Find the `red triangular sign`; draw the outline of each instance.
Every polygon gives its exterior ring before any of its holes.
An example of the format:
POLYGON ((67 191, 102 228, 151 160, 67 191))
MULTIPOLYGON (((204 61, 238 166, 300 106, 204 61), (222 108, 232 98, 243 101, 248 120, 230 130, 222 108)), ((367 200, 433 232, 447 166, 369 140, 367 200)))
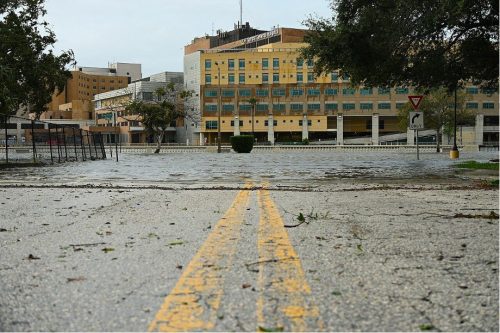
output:
POLYGON ((408 98, 414 109, 417 110, 424 96, 422 95, 415 95, 413 96, 408 96, 408 98))

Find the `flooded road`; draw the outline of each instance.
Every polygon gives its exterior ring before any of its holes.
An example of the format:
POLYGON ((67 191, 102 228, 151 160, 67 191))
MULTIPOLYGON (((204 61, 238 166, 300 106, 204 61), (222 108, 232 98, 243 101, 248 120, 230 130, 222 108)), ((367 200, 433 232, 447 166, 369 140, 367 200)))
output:
POLYGON ((246 178, 257 182, 269 182, 274 184, 304 186, 347 179, 354 180, 402 180, 410 178, 425 180, 450 180, 459 177, 460 172, 452 166, 461 161, 472 160, 485 161, 497 157, 497 152, 461 152, 461 158, 456 161, 450 160, 447 154, 423 153, 418 161, 414 153, 388 152, 358 152, 312 151, 289 151, 279 152, 255 151, 250 154, 225 153, 221 154, 203 152, 195 153, 134 154, 130 153, 121 154, 119 163, 112 159, 82 162, 72 162, 43 167, 0 170, 0 181, 4 183, 24 182, 29 183, 82 185, 87 184, 181 186, 189 185, 206 186, 221 186, 229 184, 243 184, 246 178))
POLYGON ((121 154, 118 164, 114 159, 66 163, 47 167, 0 169, 0 331, 174 331, 350 331, 483 331, 498 332, 498 188, 471 186, 485 175, 452 167, 455 163, 468 160, 486 161, 496 157, 496 152, 473 153, 461 152, 460 161, 451 161, 447 154, 423 153, 419 161, 410 153, 382 152, 294 151, 268 152, 256 150, 250 154, 208 153, 121 154))

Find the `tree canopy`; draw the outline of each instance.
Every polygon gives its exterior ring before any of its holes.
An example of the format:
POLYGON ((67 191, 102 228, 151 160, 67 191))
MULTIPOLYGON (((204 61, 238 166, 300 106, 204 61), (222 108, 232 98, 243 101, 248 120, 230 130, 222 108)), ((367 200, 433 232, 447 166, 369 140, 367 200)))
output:
POLYGON ((386 86, 409 85, 425 89, 430 88, 446 87, 450 91, 468 81, 484 87, 498 89, 499 69, 499 30, 499 7, 498 0, 333 0, 330 5, 334 15, 331 19, 311 18, 306 21, 311 32, 305 37, 310 46, 303 49, 302 54, 304 58, 315 60, 315 70, 317 74, 331 72, 340 69, 349 73, 352 83, 370 86, 386 86))
POLYGON ((51 100, 52 94, 57 90, 62 91, 70 74, 65 68, 74 61, 73 51, 62 52, 58 57, 51 48, 56 41, 56 36, 43 18, 46 13, 44 6, 45 0, 1 0, 0 5, 0 114, 8 115, 15 114, 20 106, 27 106, 38 115, 46 110, 46 106, 51 100))
POLYGON ((139 119, 148 133, 154 137, 157 145, 155 153, 159 153, 161 148, 161 144, 168 128, 174 122, 179 118, 185 116, 184 107, 185 99, 191 96, 191 92, 177 89, 173 83, 169 83, 165 88, 161 87, 155 90, 156 100, 152 101, 135 100, 126 106, 126 116, 139 116, 139 119))

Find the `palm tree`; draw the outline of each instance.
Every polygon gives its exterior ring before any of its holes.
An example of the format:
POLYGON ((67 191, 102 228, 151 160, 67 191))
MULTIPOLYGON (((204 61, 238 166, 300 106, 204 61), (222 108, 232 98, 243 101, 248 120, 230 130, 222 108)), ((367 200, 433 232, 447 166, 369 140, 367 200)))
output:
POLYGON ((252 121, 252 135, 255 136, 254 133, 254 119, 255 109, 257 102, 256 98, 253 97, 248 100, 248 103, 250 103, 252 107, 252 115, 251 113, 252 121))

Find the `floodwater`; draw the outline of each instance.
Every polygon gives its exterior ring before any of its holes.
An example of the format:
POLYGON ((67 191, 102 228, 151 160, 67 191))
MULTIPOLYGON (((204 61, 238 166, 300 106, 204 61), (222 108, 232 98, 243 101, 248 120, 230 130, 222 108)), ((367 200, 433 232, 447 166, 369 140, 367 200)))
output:
POLYGON ((268 182, 273 185, 294 186, 311 186, 348 179, 353 181, 374 179, 379 180, 431 179, 438 180, 460 179, 460 172, 452 165, 462 161, 470 160, 485 161, 498 157, 498 152, 461 152, 460 160, 456 161, 450 160, 447 153, 421 153, 418 161, 415 153, 384 152, 306 151, 285 151, 281 152, 255 151, 249 154, 198 152, 185 153, 141 154, 135 153, 119 154, 119 162, 113 159, 79 162, 71 162, 47 166, 0 170, 0 183, 56 184, 77 185, 118 185, 137 186, 154 185, 167 187, 174 186, 219 186, 228 185, 239 186, 249 179, 255 182, 268 182))

